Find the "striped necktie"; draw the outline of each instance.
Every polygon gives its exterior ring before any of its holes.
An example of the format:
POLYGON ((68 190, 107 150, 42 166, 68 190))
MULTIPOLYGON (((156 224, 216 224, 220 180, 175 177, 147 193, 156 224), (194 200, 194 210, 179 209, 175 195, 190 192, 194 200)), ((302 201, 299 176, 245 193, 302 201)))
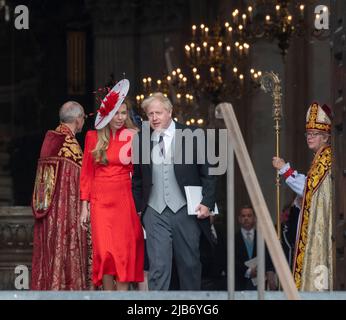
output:
POLYGON ((160 152, 161 156, 163 156, 164 158, 165 154, 165 147, 164 143, 163 134, 160 134, 159 141, 160 152))

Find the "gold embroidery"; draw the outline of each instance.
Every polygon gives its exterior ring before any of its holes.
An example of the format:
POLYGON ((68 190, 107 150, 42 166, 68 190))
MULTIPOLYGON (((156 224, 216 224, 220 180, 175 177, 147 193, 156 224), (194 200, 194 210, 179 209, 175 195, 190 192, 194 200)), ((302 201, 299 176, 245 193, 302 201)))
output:
POLYGON ((39 163, 38 171, 36 175, 34 190, 33 199, 33 206, 36 211, 42 212, 48 210, 52 202, 54 194, 56 182, 56 178, 58 169, 58 165, 55 161, 54 163, 39 163))
POLYGON ((331 129, 331 125, 327 124, 320 123, 316 122, 317 117, 318 113, 318 106, 317 104, 313 104, 311 107, 311 108, 308 121, 306 125, 306 129, 316 129, 329 132, 331 129))
POLYGON ((316 129, 324 131, 329 131, 331 130, 331 126, 326 124, 315 123, 311 125, 309 124, 306 125, 306 129, 316 129))
POLYGON ((331 147, 329 146, 320 151, 320 153, 316 155, 311 168, 308 173, 306 181, 306 185, 304 201, 302 208, 303 208, 303 214, 299 231, 298 243, 296 252, 295 256, 294 277, 295 282, 298 289, 302 288, 301 287, 301 277, 306 246, 307 242, 308 234, 307 232, 311 206, 312 196, 324 179, 331 167, 332 156, 331 155, 331 147))
POLYGON ((317 118, 318 106, 317 104, 313 104, 311 107, 310 113, 307 125, 307 128, 313 127, 315 123, 317 118))
POLYGON ((81 166, 82 162, 82 155, 83 157, 82 151, 76 139, 70 136, 66 136, 65 141, 63 145, 58 154, 58 156, 59 156, 72 159, 72 160, 80 166, 81 166))
POLYGON ((43 201, 39 200, 42 198, 43 198, 43 189, 44 189, 42 181, 41 183, 42 173, 42 168, 40 165, 38 168, 38 171, 36 175, 34 190, 34 196, 33 198, 34 202, 34 206, 35 210, 39 210, 42 206, 43 208, 43 201))

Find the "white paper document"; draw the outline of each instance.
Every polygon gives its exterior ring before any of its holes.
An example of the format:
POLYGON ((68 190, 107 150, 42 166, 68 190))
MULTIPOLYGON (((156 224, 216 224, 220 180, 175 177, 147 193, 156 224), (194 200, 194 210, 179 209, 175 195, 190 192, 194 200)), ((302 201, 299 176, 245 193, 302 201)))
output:
MULTIPOLYGON (((244 263, 246 267, 253 269, 257 267, 257 257, 254 258, 249 260, 245 262, 244 263)), ((253 278, 251 278, 252 284, 255 286, 257 286, 257 277, 253 278)))
MULTIPOLYGON (((197 215, 197 212, 195 211, 197 207, 201 202, 203 197, 202 196, 202 187, 200 186, 184 186, 186 195, 187 203, 188 214, 191 215, 197 215)), ((212 212, 213 214, 217 214, 219 213, 217 205, 215 204, 214 210, 212 212)))
POLYGON ((257 265, 257 257, 256 257, 254 258, 253 258, 249 260, 244 262, 245 266, 247 266, 247 267, 252 269, 256 267, 257 265))

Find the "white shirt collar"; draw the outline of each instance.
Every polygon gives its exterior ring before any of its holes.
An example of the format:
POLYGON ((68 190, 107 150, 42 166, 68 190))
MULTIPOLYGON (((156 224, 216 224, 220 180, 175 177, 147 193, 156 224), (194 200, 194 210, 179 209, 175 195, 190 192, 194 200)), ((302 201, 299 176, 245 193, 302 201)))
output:
POLYGON ((164 132, 164 134, 169 136, 172 137, 174 136, 176 125, 175 126, 175 122, 176 121, 172 120, 169 126, 164 132))
POLYGON ((156 141, 158 141, 161 134, 166 135, 170 137, 173 137, 175 132, 176 125, 174 120, 171 120, 171 122, 168 128, 164 130, 161 131, 155 130, 152 134, 151 140, 156 141))
POLYGON ((254 234, 255 229, 253 228, 249 230, 247 230, 243 228, 241 228, 241 231, 244 236, 245 236, 249 233, 247 232, 250 232, 250 235, 253 240, 254 234))

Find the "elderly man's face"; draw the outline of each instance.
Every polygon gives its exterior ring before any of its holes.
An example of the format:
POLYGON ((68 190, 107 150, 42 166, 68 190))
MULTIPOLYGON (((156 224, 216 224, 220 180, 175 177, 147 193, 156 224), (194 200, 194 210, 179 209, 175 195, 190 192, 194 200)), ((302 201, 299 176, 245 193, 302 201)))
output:
POLYGON ((172 120, 172 111, 168 111, 163 104, 163 103, 158 100, 154 99, 148 106, 146 112, 148 118, 151 126, 153 130, 163 130, 168 128, 172 120))
POLYGON ((256 218, 254 214, 253 209, 249 208, 243 208, 240 213, 238 219, 239 222, 241 227, 247 230, 251 230, 255 225, 256 221, 256 218))
POLYGON ((321 147, 327 143, 328 139, 328 135, 324 133, 317 130, 307 130, 306 134, 307 144, 309 148, 315 152, 317 152, 321 147))

